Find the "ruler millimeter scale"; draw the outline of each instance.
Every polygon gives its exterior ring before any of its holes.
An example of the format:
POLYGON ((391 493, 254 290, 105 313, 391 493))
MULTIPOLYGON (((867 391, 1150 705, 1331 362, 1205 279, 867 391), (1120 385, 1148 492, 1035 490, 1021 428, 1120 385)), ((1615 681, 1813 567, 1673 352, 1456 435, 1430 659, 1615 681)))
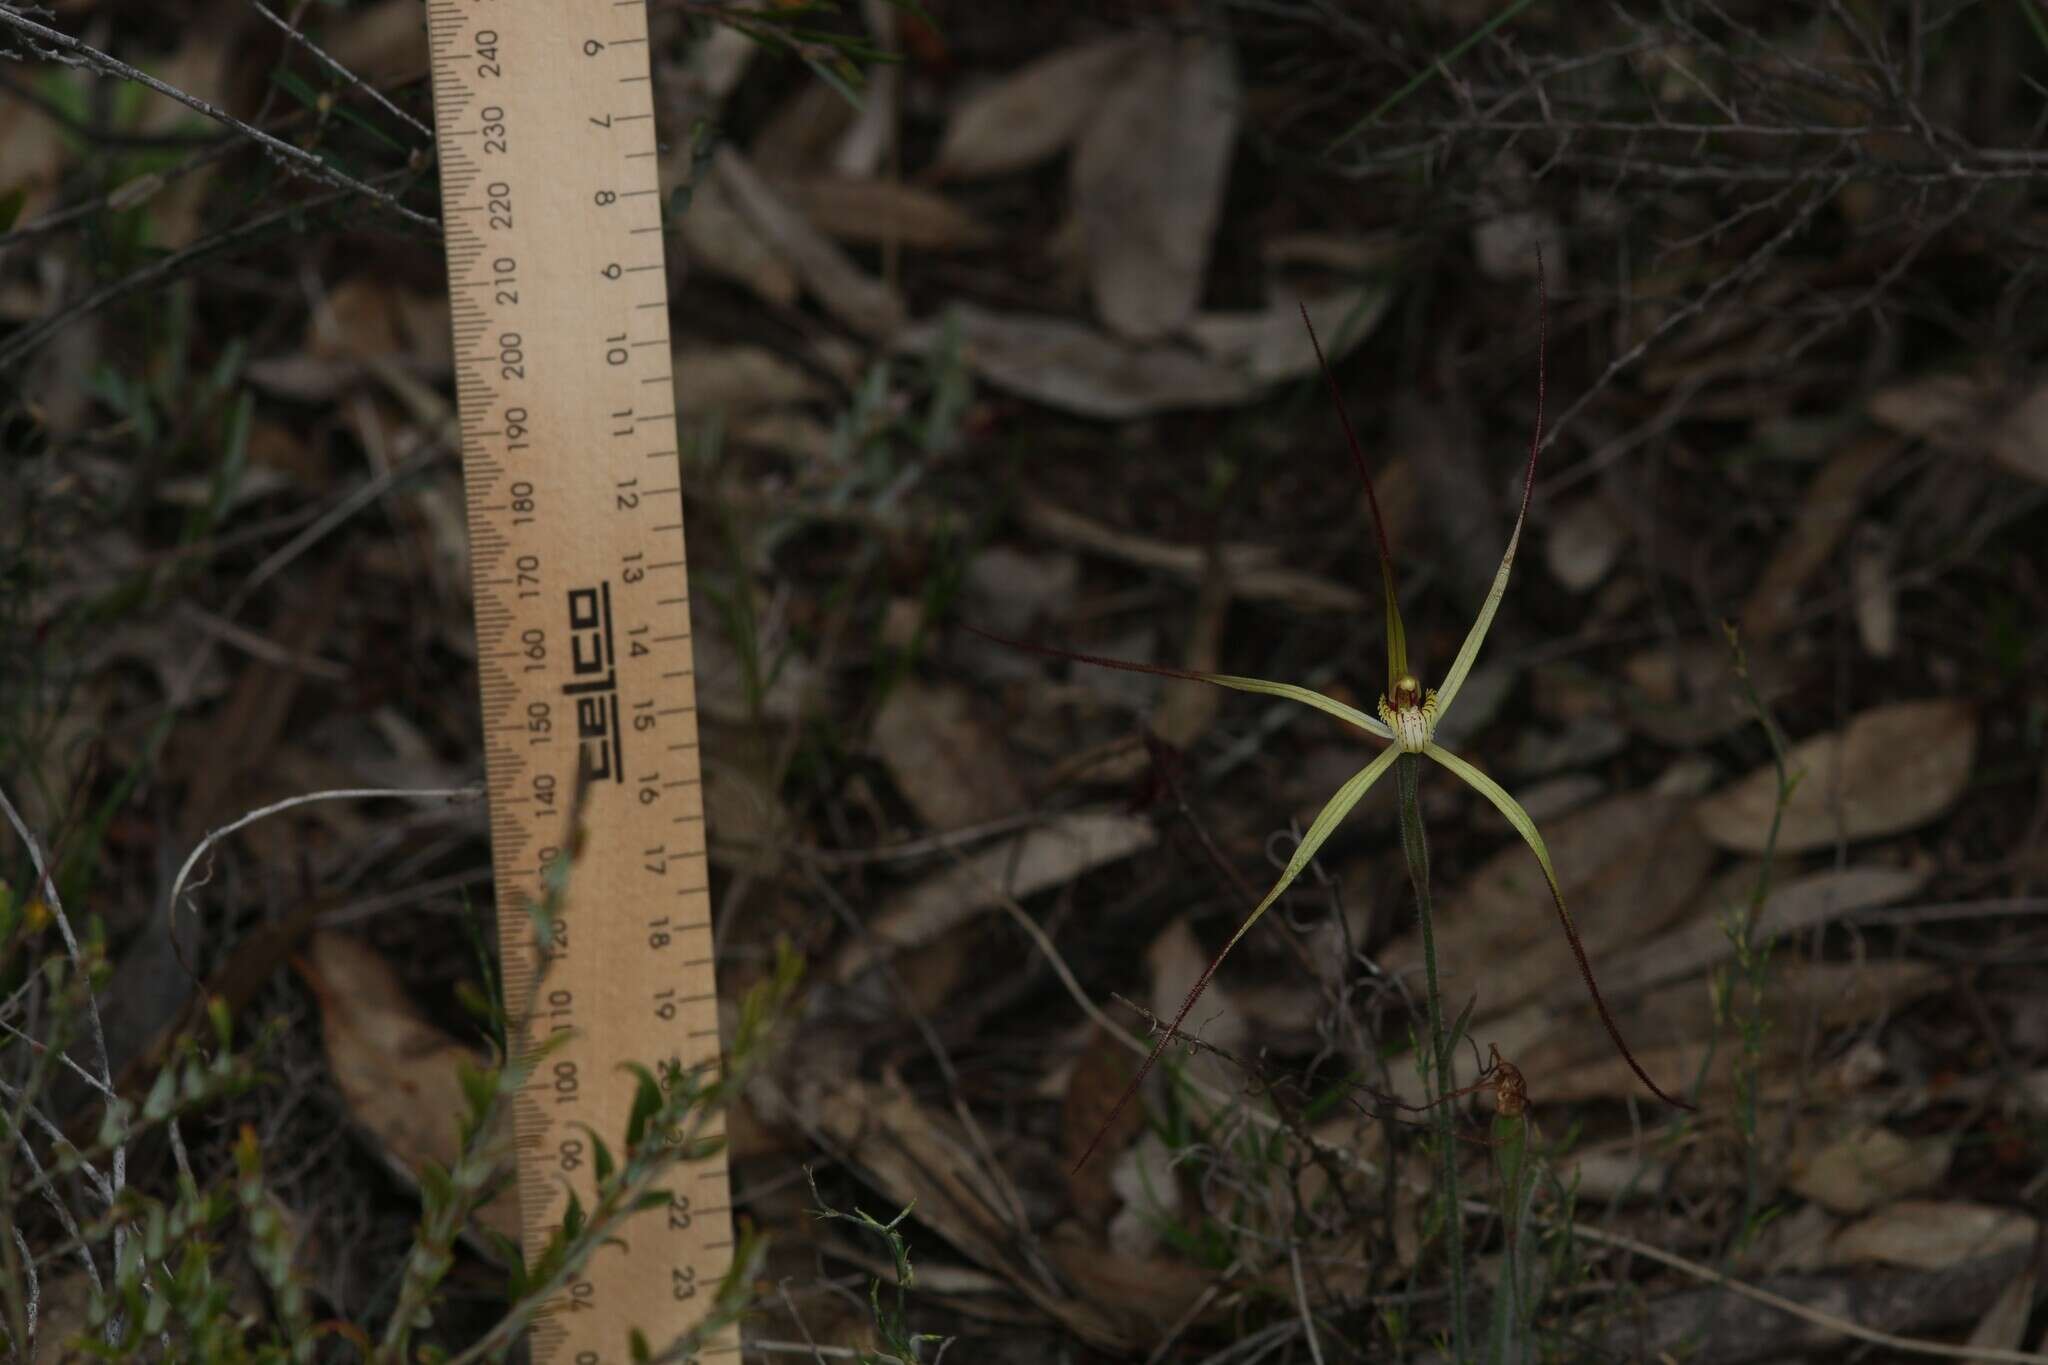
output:
MULTIPOLYGON (((718 1066, 719 1037, 659 193, 645 8, 638 0, 427 0, 471 556, 499 933, 508 1014, 533 1021, 519 1049, 568 1030, 513 1102, 522 1232, 529 1258, 561 1222, 572 1188, 591 1205, 594 1132, 620 1156, 635 1083, 624 1062, 718 1066), (559 856, 577 792, 582 791, 580 837, 546 977, 539 979, 525 903, 541 900, 545 868, 559 856)), ((535 1326, 532 1349, 539 1365, 605 1365, 624 1360, 629 1327, 659 1348, 701 1320, 733 1256, 727 1172, 722 1156, 676 1167, 671 1206, 636 1216, 535 1326)), ((703 1354, 736 1354, 730 1330, 703 1354)))

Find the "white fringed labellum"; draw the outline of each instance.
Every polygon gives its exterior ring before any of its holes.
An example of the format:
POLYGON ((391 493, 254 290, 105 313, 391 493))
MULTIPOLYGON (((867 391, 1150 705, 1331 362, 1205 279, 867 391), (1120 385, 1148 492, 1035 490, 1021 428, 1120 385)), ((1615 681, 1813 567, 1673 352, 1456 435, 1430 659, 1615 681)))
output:
POLYGON ((1384 694, 1379 700, 1378 712, 1401 751, 1410 754, 1423 754, 1432 740, 1438 709, 1438 697, 1434 688, 1425 692, 1413 675, 1402 675, 1394 685, 1392 701, 1384 694))

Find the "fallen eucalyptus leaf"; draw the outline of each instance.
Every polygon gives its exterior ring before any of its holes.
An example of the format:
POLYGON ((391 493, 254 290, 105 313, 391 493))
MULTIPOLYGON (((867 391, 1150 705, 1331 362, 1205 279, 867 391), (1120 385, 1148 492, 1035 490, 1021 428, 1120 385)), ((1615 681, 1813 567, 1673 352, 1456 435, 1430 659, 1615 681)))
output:
MULTIPOLYGON (((1797 744, 1788 757, 1789 770, 1802 775, 1785 808, 1776 851, 1794 853, 1832 845, 1838 837, 1851 841, 1900 832, 1936 818, 1960 796, 1969 777, 1977 736, 1977 720, 1971 704, 1951 697, 1879 706, 1854 717, 1844 731, 1816 736, 1797 744)), ((1776 770, 1768 763, 1698 803, 1700 828, 1717 844, 1739 852, 1762 853, 1767 843, 1777 799, 1776 770)))
MULTIPOLYGON (((1183 346, 1172 344, 1126 345, 1086 325, 1058 317, 999 313, 958 302, 948 312, 960 338, 962 358, 976 373, 996 386, 1047 405, 1089 417, 1110 420, 1134 419, 1160 410, 1236 406, 1252 397, 1257 387, 1247 375, 1183 346)), ((914 326, 897 340, 904 349, 927 352, 940 344, 944 329, 937 321, 914 326)))
POLYGON ((1904 1196, 1929 1190, 1939 1185, 1947 1171, 1954 1151, 1954 1138, 1909 1139, 1878 1125, 1858 1128, 1817 1146, 1812 1134, 1802 1133, 1788 1157, 1787 1183, 1793 1191, 1839 1214, 1862 1214, 1904 1196))
POLYGON ((1175 330, 1191 316, 1202 289, 1220 211, 1225 178, 1236 137, 1241 99, 1234 59, 1228 46, 1205 36, 1148 38, 1133 66, 1112 85, 1079 140, 1072 167, 1074 204, 1085 242, 1090 281, 1097 310, 1111 331, 1135 340, 1153 340, 1175 330))
POLYGON ((1156 842, 1156 830, 1148 820, 1101 812, 1068 814, 993 845, 935 873, 887 902, 871 921, 867 938, 849 944, 834 964, 833 975, 838 981, 847 982, 874 963, 877 954, 889 955, 930 940, 979 914, 1004 895, 1019 899, 1065 883, 1094 868, 1131 856, 1156 842))
POLYGON ((873 742, 896 785, 930 830, 955 829, 1017 812, 1026 806, 1025 796, 1011 772, 1008 756, 998 736, 977 712, 974 697, 962 686, 928 685, 911 678, 894 688, 874 721, 873 742))
MULTIPOLYGON (((417 1173, 428 1161, 449 1169, 459 1157, 459 1119, 468 1109, 459 1074, 462 1064, 484 1065, 483 1054, 442 1031, 411 1002, 395 972, 371 947, 351 935, 324 930, 313 935, 295 965, 317 999, 330 1074, 353 1120, 372 1138, 389 1167, 409 1184, 417 1183, 417 1173)), ((511 1237, 519 1236, 518 1201, 509 1186, 476 1215, 485 1226, 511 1237)), ((500 1130, 496 1161, 509 1159, 510 1124, 500 1130)))
POLYGON ((1960 1201, 1902 1200, 1840 1231, 1830 1247, 1836 1262, 1879 1262, 1928 1270, 1936 1270, 2033 1244, 2036 1233, 2035 1220, 2018 1211, 1960 1201))
POLYGON ((952 113, 932 174, 939 177, 994 176, 1026 168, 1061 151, 1087 126, 1105 95, 1114 88, 1140 49, 1141 39, 1125 34, 1064 50, 1029 64, 964 100, 952 113))

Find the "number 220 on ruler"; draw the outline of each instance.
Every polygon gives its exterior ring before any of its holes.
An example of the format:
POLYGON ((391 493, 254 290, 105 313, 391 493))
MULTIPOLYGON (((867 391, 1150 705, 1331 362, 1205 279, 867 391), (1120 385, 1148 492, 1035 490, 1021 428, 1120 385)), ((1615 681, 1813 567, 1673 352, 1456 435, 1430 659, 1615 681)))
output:
MULTIPOLYGON (((677 1058, 686 1066, 717 1067, 719 1037, 660 207, 644 5, 603 0, 430 0, 427 5, 473 575, 500 943, 508 1011, 534 1020, 523 1049, 558 1030, 571 1032, 515 1099, 514 1118, 523 1236, 530 1256, 561 1221, 571 1188, 591 1204, 591 1131, 616 1149, 625 1135, 634 1082, 620 1064, 677 1058), (539 982, 523 902, 541 897, 543 871, 561 849, 580 771, 585 784, 580 843, 560 919, 567 932, 539 982)), ((533 1331, 534 1356, 543 1365, 623 1362, 628 1329, 637 1327, 658 1350, 700 1320, 733 1256, 728 1174, 722 1157, 675 1168, 672 1203, 626 1222, 622 1246, 603 1246, 533 1331)), ((736 1354, 729 1329, 701 1354, 736 1354)))

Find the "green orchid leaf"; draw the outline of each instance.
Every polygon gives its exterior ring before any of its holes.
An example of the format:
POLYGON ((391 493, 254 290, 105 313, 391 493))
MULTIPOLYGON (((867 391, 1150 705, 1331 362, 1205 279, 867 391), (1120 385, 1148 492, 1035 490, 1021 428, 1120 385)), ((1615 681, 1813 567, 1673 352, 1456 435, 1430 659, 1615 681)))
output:
POLYGON ((1542 445, 1544 403, 1547 391, 1547 297, 1540 247, 1537 253, 1537 281, 1539 302, 1538 389, 1537 412, 1525 472, 1521 501, 1507 548, 1481 609, 1437 691, 1440 715, 1447 713, 1472 668, 1503 598, 1528 512, 1536 469, 1542 445))
POLYGON ((1635 1074, 1655 1096, 1674 1107, 1690 1110, 1696 1107, 1669 1094, 1650 1079, 1623 1039, 1598 988, 1579 933, 1564 900, 1547 848, 1531 816, 1507 791, 1481 770, 1433 741, 1425 746, 1423 753, 1453 773, 1496 807, 1525 841, 1537 858, 1588 993, 1610 1038, 1635 1074))
POLYGON ((1352 707, 1306 687, 1233 675, 1197 674, 1201 680, 1236 690, 1285 698, 1310 706, 1382 739, 1392 739, 1392 733, 1384 723, 1352 707))
POLYGON ((1263 914, 1299 876, 1341 822, 1400 754, 1399 747, 1390 744, 1371 762, 1340 787, 1309 827, 1282 875, 1193 984, 1171 1025, 1167 1028, 1071 1169, 1080 1171, 1171 1041, 1179 1035, 1180 1028, 1226 957, 1263 914))

